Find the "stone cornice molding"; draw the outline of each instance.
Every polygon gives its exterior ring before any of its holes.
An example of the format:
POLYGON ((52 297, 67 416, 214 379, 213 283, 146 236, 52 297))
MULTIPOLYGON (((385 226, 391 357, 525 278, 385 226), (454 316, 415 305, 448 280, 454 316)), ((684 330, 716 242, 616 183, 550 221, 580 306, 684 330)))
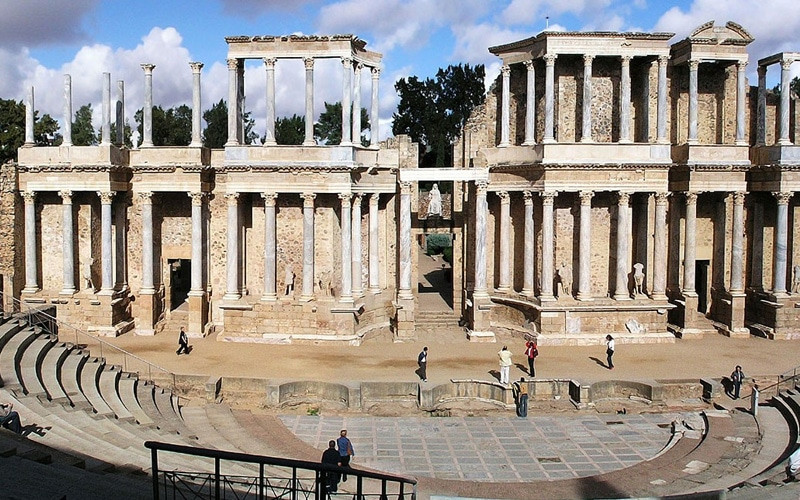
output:
POLYGON ((351 165, 307 165, 297 164, 267 165, 239 164, 229 165, 231 164, 217 167, 212 167, 215 171, 220 173, 237 172, 269 172, 271 171, 285 173, 333 173, 348 172, 356 170, 363 167, 355 164, 351 165))
MULTIPOLYGON (((526 170, 544 171, 551 170, 645 170, 670 169, 675 165, 669 164, 641 164, 637 163, 615 164, 582 164, 536 163, 522 162, 520 163, 499 163, 487 166, 490 172, 500 172, 526 170)), ((725 167, 736 167, 727 165, 725 167)), ((749 166, 744 167, 749 169, 749 166)), ((725 169, 730 171, 730 168, 725 169)))
POLYGON ((124 165, 108 164, 80 164, 58 163, 59 164, 39 165, 18 165, 16 169, 20 172, 40 173, 38 172, 122 172, 127 171, 130 167, 124 165))

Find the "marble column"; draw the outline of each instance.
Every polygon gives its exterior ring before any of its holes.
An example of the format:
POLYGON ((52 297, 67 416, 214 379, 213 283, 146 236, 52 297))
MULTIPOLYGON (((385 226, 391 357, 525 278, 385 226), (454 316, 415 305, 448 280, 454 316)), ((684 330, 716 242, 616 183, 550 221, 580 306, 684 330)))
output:
POLYGON ((667 256, 667 219, 666 221, 669 192, 659 192, 655 194, 655 210, 653 250, 653 277, 652 294, 651 298, 655 300, 666 300, 667 256))
POLYGON ((153 217, 152 192, 140 192, 138 194, 141 207, 142 229, 142 287, 140 291, 141 294, 155 294, 154 277, 154 248, 153 225, 153 217))
POLYGON ((239 220, 238 215, 239 209, 238 205, 239 193, 228 193, 224 195, 227 202, 227 239, 226 262, 227 277, 226 280, 226 292, 223 298, 225 300, 238 300, 241 296, 239 288, 239 220))
POLYGON ((156 66, 153 64, 141 64, 141 68, 143 69, 145 78, 145 90, 143 112, 143 133, 141 146, 146 147, 153 147, 152 130, 152 119, 153 97, 152 79, 153 71, 156 66))
POLYGON ((202 112, 201 85, 201 71, 204 65, 200 62, 189 62, 192 72, 193 80, 192 95, 193 99, 192 112, 192 138, 189 147, 202 147, 202 139, 201 134, 202 126, 201 122, 202 112))
POLYGON ((500 240, 499 265, 500 271, 498 291, 503 292, 507 292, 511 291, 511 257, 510 253, 511 228, 510 205, 510 196, 508 192, 504 191, 500 191, 496 193, 500 199, 500 240))
POLYGON ((687 142, 690 144, 696 144, 698 141, 698 75, 699 61, 695 60, 689 60, 688 64, 689 72, 689 94, 688 117, 688 137, 687 142))
POLYGON ((735 192, 733 195, 733 217, 732 238, 731 261, 730 288, 730 292, 735 293, 742 293, 744 289, 743 275, 744 269, 744 210, 745 192, 735 192))
POLYGON ((261 300, 266 301, 277 301, 276 280, 276 202, 278 193, 268 192, 261 195, 264 200, 265 206, 265 222, 264 263, 264 291, 261 300))
POLYGON ((205 193, 201 192, 192 192, 188 194, 192 200, 192 242, 191 265, 191 284, 190 295, 199 296, 204 295, 203 272, 203 209, 205 197, 205 193))
POLYGON ((399 299, 413 299, 411 284, 411 192, 413 184, 410 182, 400 182, 400 187, 401 191, 400 196, 399 233, 400 267, 400 279, 398 295, 399 299))
POLYGON ((26 95, 25 112, 25 137, 24 146, 31 146, 35 145, 34 130, 35 115, 34 100, 34 87, 30 86, 26 95))
POLYGON ((535 90, 535 70, 534 61, 530 60, 524 62, 526 69, 526 104, 525 127, 525 138, 523 144, 528 146, 535 145, 536 101, 535 90))
POLYGON ((243 119, 246 108, 245 85, 245 71, 244 60, 241 60, 237 69, 237 88, 236 109, 236 140, 238 144, 245 145, 246 143, 244 139, 244 123, 243 119))
POLYGON ((508 65, 501 66, 502 82, 501 107, 501 135, 498 147, 508 147, 510 143, 510 75, 511 71, 508 65))
POLYGON ((227 125, 228 133, 228 137, 225 146, 235 146, 239 144, 238 139, 238 124, 239 120, 238 109, 238 101, 239 97, 238 70, 240 63, 239 59, 227 59, 228 77, 228 97, 227 101, 228 121, 227 125))
POLYGON ((305 138, 303 144, 305 146, 312 146, 316 145, 313 128, 314 120, 314 57, 305 57, 303 60, 305 70, 305 138))
POLYGON ((352 89, 351 77, 353 72, 352 65, 352 59, 341 57, 342 69, 342 85, 341 118, 342 120, 340 145, 347 146, 352 145, 351 136, 351 125, 352 101, 351 103, 352 89))
POLYGON ((379 88, 380 68, 373 67, 371 71, 372 83, 372 94, 370 118, 370 147, 377 148, 379 143, 379 88))
POLYGON ((630 198, 631 194, 626 192, 618 192, 616 251, 616 282, 615 291, 613 297, 616 300, 630 300, 629 283, 628 277, 629 271, 629 263, 628 261, 631 229, 630 224, 630 198))
POLYGON ((111 142, 111 74, 105 71, 102 76, 102 98, 101 109, 102 113, 101 134, 101 145, 109 145, 111 142))
POLYGON ((591 200, 595 193, 591 191, 582 191, 579 193, 580 203, 579 240, 579 281, 578 292, 576 298, 579 300, 592 300, 591 279, 591 200))
POLYGON ((592 114, 591 110, 592 92, 592 63, 595 56, 586 54, 583 57, 584 61, 583 80, 583 95, 582 118, 582 127, 581 142, 592 142, 592 114))
POLYGON ((696 213, 698 192, 685 192, 685 219, 684 258, 683 294, 696 295, 695 280, 696 240, 696 213))
POLYGON ((556 54, 545 54, 544 58, 546 63, 545 70, 545 121, 543 143, 552 143, 556 142, 554 137, 555 125, 554 113, 555 109, 555 76, 554 69, 556 58, 556 54))
POLYGON ((524 229, 523 282, 523 287, 522 294, 532 298, 534 293, 534 253, 535 239, 533 209, 533 196, 531 191, 525 190, 523 194, 525 210, 524 229))
POLYGON ((63 139, 62 146, 73 146, 72 137, 72 94, 71 75, 65 73, 64 78, 64 97, 63 120, 62 118, 63 126, 63 139))
POLYGON ((751 207, 752 223, 752 231, 749 240, 751 240, 751 252, 750 287, 757 291, 762 292, 764 289, 763 281, 764 249, 764 207, 761 201, 756 197, 752 203, 751 207))
POLYGON ((758 66, 757 72, 758 74, 757 117, 756 130, 756 145, 761 146, 765 145, 766 125, 766 82, 767 66, 758 66))
POLYGON ((475 282, 473 294, 474 298, 488 298, 487 277, 487 214, 488 210, 487 203, 487 190, 488 184, 484 181, 476 181, 475 224, 475 282))
POLYGON ((352 218, 351 222, 352 234, 352 242, 351 246, 352 252, 352 292, 355 297, 364 297, 363 282, 362 259, 362 206, 361 208, 363 193, 357 193, 353 195, 352 208, 352 218))
POLYGON ((794 61, 791 59, 784 59, 780 61, 781 69, 781 89, 779 107, 779 114, 780 118, 779 127, 779 136, 778 145, 792 145, 789 137, 790 129, 790 98, 791 90, 790 86, 791 80, 790 67, 794 61))
POLYGON ((75 280, 74 237, 74 222, 72 197, 73 193, 69 190, 63 190, 58 193, 62 200, 62 236, 63 282, 61 294, 65 294, 70 295, 76 292, 75 280))
POLYGON ((119 146, 124 145, 125 112, 124 85, 124 80, 117 80, 117 99, 115 105, 115 138, 114 143, 119 146))
POLYGON ((542 301, 551 301, 555 299, 553 287, 554 277, 554 200, 557 195, 557 192, 544 192, 541 194, 543 211, 542 220, 542 251, 541 286, 540 295, 542 301))
POLYGON ((36 192, 30 191, 24 191, 20 193, 24 200, 25 228, 25 287, 23 291, 26 293, 33 293, 39 290, 38 279, 38 263, 37 259, 36 228, 36 211, 35 200, 36 192))
POLYGON ((361 63, 355 63, 355 69, 353 95, 352 118, 352 141, 354 145, 361 146, 361 77, 363 66, 361 63))
POLYGON ((773 262, 773 294, 778 296, 787 294, 786 282, 788 247, 788 208, 793 192, 788 191, 784 192, 773 192, 777 202, 777 211, 775 233, 775 244, 773 262))
POLYGON ((621 56, 621 73, 620 96, 620 134, 619 143, 631 143, 631 85, 630 66, 631 56, 621 56))
POLYGON ((746 105, 745 101, 746 95, 746 80, 745 69, 747 65, 747 61, 739 61, 736 63, 737 69, 737 90, 736 123, 736 132, 735 145, 747 145, 745 138, 745 117, 746 105))
POLYGON ((352 253, 352 241, 351 212, 351 193, 340 193, 339 198, 341 203, 341 271, 342 289, 340 299, 343 302, 353 302, 352 283, 353 270, 352 253))
POLYGON ((119 197, 115 207, 115 257, 114 261, 115 279, 114 290, 123 290, 127 288, 127 264, 126 260, 127 252, 127 210, 128 204, 124 194, 119 197))
POLYGON ((314 233, 315 229, 314 224, 314 215, 316 194, 312 193, 302 193, 303 203, 303 271, 302 292, 300 300, 305 301, 309 301, 314 299, 314 260, 315 242, 314 233))
POLYGON ((275 70, 276 58, 263 58, 266 70, 266 132, 264 146, 276 145, 275 132, 275 70))
POLYGON ((101 271, 101 293, 111 294, 114 288, 113 283, 112 239, 112 204, 113 198, 116 193, 112 191, 106 192, 97 192, 101 202, 101 262, 102 266, 101 271))
POLYGON ((369 288, 371 293, 376 294, 380 292, 379 268, 379 222, 378 218, 379 208, 379 193, 372 193, 369 197, 369 288))
POLYGON ((668 143, 667 132, 667 100, 668 96, 667 79, 667 67, 669 58, 666 54, 658 57, 658 73, 657 96, 657 143, 668 143))

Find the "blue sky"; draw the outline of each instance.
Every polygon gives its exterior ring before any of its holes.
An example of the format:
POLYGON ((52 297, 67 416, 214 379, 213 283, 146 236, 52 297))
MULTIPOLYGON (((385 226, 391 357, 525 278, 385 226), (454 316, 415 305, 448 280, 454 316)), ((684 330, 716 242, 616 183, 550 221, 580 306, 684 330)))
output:
MULTIPOLYGON (((397 99, 392 85, 399 78, 411 75, 430 77, 441 67, 462 62, 487 65, 487 83, 497 76, 499 64, 486 48, 532 36, 549 26, 559 30, 665 31, 677 33, 674 42, 684 37, 697 26, 709 20, 739 22, 757 39, 750 47, 749 78, 755 83, 755 60, 780 51, 800 51, 800 3, 795 0, 686 0, 674 1, 638 0, 159 0, 0 0, 0 97, 22 100, 28 86, 36 88, 36 108, 61 120, 63 73, 72 74, 74 108, 91 101, 98 122, 103 71, 112 72, 112 80, 125 80, 128 117, 143 104, 143 75, 140 63, 155 63, 154 82, 155 104, 168 107, 191 102, 191 74, 188 61, 203 61, 203 109, 227 95, 225 35, 335 34, 352 33, 367 41, 369 49, 384 53, 380 92, 381 137, 388 136, 397 99)), ((301 64, 279 62, 277 73, 278 116, 303 112, 301 64)), ((340 64, 317 64, 315 82, 317 117, 325 102, 341 99, 340 64)), ((246 68, 247 106, 261 127, 264 114, 264 67, 253 60, 246 68)), ((369 77, 364 74, 362 95, 369 96, 369 77)), ((793 74, 800 74, 800 62, 793 67, 793 74)), ((778 77, 774 69, 769 80, 778 77)))

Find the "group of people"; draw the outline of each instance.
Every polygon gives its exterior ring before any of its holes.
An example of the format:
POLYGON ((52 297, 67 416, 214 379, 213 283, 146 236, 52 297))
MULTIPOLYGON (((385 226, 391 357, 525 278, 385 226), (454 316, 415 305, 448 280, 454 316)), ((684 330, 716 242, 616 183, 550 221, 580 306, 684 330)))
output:
MULTIPOLYGON (((354 450, 351 442, 347 436, 347 430, 344 429, 340 431, 340 436, 335 440, 329 440, 328 447, 322 454, 321 463, 334 466, 345 467, 349 467, 351 457, 354 456, 354 450)), ((347 482, 347 474, 338 472, 328 471, 322 475, 328 493, 337 493, 339 481, 347 482)))

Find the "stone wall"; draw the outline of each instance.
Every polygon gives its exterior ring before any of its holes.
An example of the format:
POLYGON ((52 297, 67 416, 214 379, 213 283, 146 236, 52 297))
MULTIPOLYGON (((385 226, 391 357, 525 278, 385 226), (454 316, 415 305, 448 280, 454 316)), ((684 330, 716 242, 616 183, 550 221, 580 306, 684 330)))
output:
POLYGON ((12 163, 0 164, 0 290, 4 295, 0 309, 10 308, 11 297, 15 296, 17 290, 22 289, 24 273, 17 271, 22 269, 22 249, 21 242, 17 235, 24 234, 22 223, 23 219, 21 198, 16 194, 17 184, 17 171, 12 163))

